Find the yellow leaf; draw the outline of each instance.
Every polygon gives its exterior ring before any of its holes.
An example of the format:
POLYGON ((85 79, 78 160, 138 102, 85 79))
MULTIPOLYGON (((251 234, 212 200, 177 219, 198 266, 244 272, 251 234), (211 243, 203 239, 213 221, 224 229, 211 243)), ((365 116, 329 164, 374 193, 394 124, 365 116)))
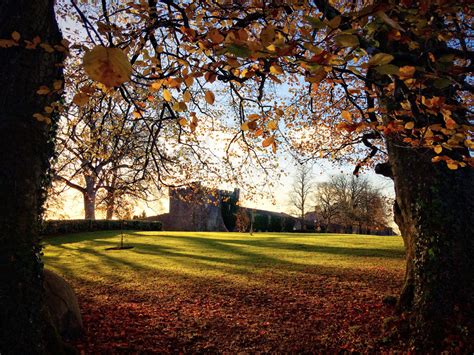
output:
POLYGON ((173 98, 172 95, 168 89, 164 89, 163 92, 163 98, 168 102, 170 102, 172 99, 173 98))
POLYGON ((352 116, 350 112, 344 110, 344 111, 341 112, 341 115, 343 119, 347 121, 352 122, 352 116))
POLYGON ((400 78, 403 79, 407 79, 413 77, 414 74, 416 70, 417 69, 413 66, 402 66, 404 67, 400 67, 399 72, 400 78))
POLYGON ((184 127, 188 125, 188 121, 184 118, 180 118, 178 122, 181 127, 184 127))
POLYGON ((386 53, 377 53, 369 59, 368 64, 370 66, 375 66, 384 65, 389 63, 395 58, 391 55, 386 53))
POLYGON ((183 101, 185 102, 189 102, 191 99, 191 95, 189 91, 186 91, 183 95, 183 101))
POLYGON ((241 130, 244 131, 248 131, 249 129, 248 123, 246 122, 244 122, 241 126, 241 130))
POLYGON ((21 36, 19 32, 15 31, 13 32, 12 32, 11 36, 14 41, 17 42, 20 40, 21 36))
POLYGON ((153 82, 151 85, 151 91, 157 91, 161 88, 163 83, 162 80, 158 80, 160 81, 153 82))
POLYGON ((132 67, 125 53, 120 48, 110 48, 102 46, 96 46, 85 54, 83 60, 83 65, 88 77, 103 84, 108 87, 116 87, 130 80, 132 72, 132 67))
POLYGON ((205 99, 207 103, 211 105, 213 104, 215 100, 215 96, 214 96, 213 92, 209 91, 206 91, 205 95, 205 99))
POLYGON ((457 170, 458 168, 458 164, 457 164, 453 162, 447 162, 447 167, 451 170, 457 170))
POLYGON ((405 129, 411 130, 412 129, 415 127, 415 123, 413 122, 407 122, 405 125, 405 129))
POLYGON ((267 125, 268 129, 272 130, 276 130, 278 127, 278 122, 275 120, 273 120, 267 123, 269 124, 267 125))
POLYGON ((442 151, 443 150, 441 145, 437 145, 434 149, 434 150, 436 154, 440 154, 442 151))
POLYGON ((142 116, 141 112, 137 111, 134 111, 132 114, 134 118, 138 118, 137 119, 142 117, 142 116))
POLYGON ((263 147, 267 147, 274 143, 275 139, 275 137, 274 136, 271 136, 267 137, 264 141, 263 139, 262 145, 263 147))
POLYGON ((283 74, 283 72, 282 68, 278 65, 275 64, 275 65, 270 66, 270 72, 273 74, 283 74))

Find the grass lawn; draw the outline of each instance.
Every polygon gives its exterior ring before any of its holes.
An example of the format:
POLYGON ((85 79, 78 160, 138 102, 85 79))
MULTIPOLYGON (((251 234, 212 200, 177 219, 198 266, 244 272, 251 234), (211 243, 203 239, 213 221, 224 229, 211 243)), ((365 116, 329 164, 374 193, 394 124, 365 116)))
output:
POLYGON ((208 351, 237 352, 274 351, 306 352, 320 350, 383 350, 390 346, 380 341, 382 320, 394 311, 381 303, 383 296, 398 293, 403 276, 404 262, 403 244, 400 237, 388 237, 353 235, 259 233, 252 235, 238 233, 178 232, 126 232, 125 243, 135 248, 126 250, 105 250, 119 244, 120 232, 111 231, 68 235, 47 239, 44 251, 45 266, 64 276, 74 287, 78 295, 87 335, 75 345, 87 353, 108 351, 117 352, 185 352, 208 351))

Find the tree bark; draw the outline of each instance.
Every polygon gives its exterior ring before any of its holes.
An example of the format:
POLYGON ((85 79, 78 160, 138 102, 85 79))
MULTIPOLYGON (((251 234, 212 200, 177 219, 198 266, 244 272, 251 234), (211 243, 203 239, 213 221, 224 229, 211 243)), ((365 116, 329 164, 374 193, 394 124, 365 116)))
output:
POLYGON ((95 184, 96 182, 94 178, 90 176, 85 176, 85 180, 86 186, 84 193, 83 191, 84 209, 84 219, 95 220, 96 195, 97 193, 95 184))
POLYGON ((107 197, 107 202, 106 215, 106 219, 109 220, 113 219, 113 217, 115 209, 115 198, 113 193, 110 193, 110 196, 107 197))
POLYGON ((21 36, 18 47, 0 48, 0 148, 1 155, 0 164, 0 343, 0 354, 19 353, 43 353, 45 348, 43 334, 45 327, 42 321, 42 265, 40 256, 41 248, 38 235, 39 225, 48 179, 49 160, 53 153, 52 137, 54 132, 55 122, 51 125, 36 120, 32 115, 43 112, 46 105, 57 99, 57 95, 37 95, 36 91, 42 85, 53 88, 53 81, 62 79, 62 71, 58 65, 62 60, 62 56, 58 52, 48 53, 40 47, 36 49, 25 49, 23 39, 31 40, 36 36, 40 36, 42 41, 53 44, 60 44, 61 36, 54 14, 54 0, 2 0, 0 4, 0 38, 10 40, 12 32, 17 31, 21 36))
POLYGON ((472 327, 474 291, 474 237, 474 170, 469 168, 451 171, 443 164, 432 164, 430 152, 407 149, 392 141, 388 141, 388 149, 396 193, 396 221, 400 228, 406 249, 406 276, 399 302, 400 311, 407 311, 412 313, 412 331, 414 343, 421 348, 441 348, 447 345, 442 343, 446 336, 459 335, 459 330, 472 327))

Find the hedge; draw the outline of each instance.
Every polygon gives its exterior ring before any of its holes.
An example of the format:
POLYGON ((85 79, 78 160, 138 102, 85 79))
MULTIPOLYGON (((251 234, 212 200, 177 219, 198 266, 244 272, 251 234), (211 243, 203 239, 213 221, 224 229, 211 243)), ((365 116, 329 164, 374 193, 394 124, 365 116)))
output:
POLYGON ((41 233, 43 235, 49 235, 64 234, 80 232, 88 232, 110 230, 130 230, 153 231, 162 231, 162 223, 158 221, 127 220, 86 220, 82 219, 80 220, 48 220, 43 222, 41 233))

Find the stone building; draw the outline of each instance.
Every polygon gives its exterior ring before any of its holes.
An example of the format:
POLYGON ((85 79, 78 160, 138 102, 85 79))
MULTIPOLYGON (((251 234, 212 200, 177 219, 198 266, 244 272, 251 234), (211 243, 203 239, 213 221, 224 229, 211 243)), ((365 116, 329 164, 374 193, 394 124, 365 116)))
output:
POLYGON ((229 208, 226 202, 230 199, 237 202, 239 198, 239 189, 234 189, 234 191, 230 191, 208 188, 197 183, 188 187, 174 188, 169 188, 169 213, 147 218, 151 220, 158 220, 162 222, 164 230, 177 231, 228 231, 229 229, 224 222, 223 213, 223 208, 229 208))

